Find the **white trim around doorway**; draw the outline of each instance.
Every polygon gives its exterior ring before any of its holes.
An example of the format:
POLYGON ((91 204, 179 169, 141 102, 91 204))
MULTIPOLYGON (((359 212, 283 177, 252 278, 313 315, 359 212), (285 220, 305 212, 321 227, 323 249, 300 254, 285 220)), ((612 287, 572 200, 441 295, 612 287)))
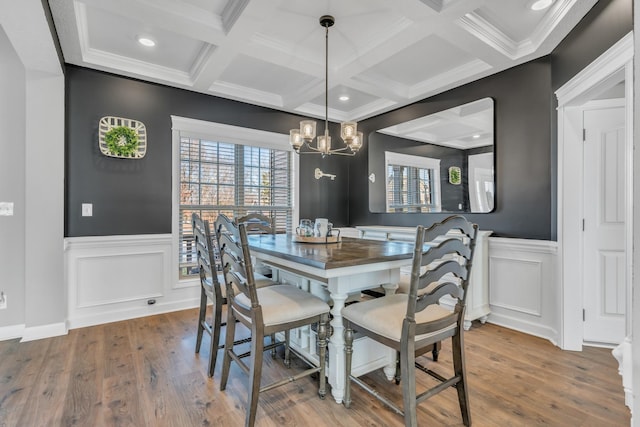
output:
MULTIPOLYGON (((627 185, 625 199, 625 208, 627 236, 632 236, 633 176, 633 33, 630 32, 572 79, 556 91, 558 102, 558 210, 557 214, 558 232, 558 266, 561 329, 559 347, 568 350, 581 350, 583 343, 583 322, 582 318, 583 298, 581 274, 583 270, 582 246, 583 242, 582 229, 583 208, 581 187, 583 174, 582 163, 574 160, 583 158, 581 115, 586 103, 605 88, 617 82, 625 81, 625 122, 626 130, 625 157, 627 161, 625 175, 627 185), (578 121, 581 126, 574 126, 578 121)), ((632 238, 626 242, 627 336, 630 332, 632 275, 632 238)))

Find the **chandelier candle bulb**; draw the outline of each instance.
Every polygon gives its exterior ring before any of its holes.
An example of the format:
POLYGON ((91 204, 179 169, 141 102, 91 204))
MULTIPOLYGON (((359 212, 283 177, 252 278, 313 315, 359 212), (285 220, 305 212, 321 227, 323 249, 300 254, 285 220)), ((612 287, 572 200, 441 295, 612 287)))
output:
POLYGON ((316 137, 316 122, 312 120, 305 120, 300 122, 300 132, 301 136, 305 141, 309 142, 316 137))
POLYGON ((341 125, 341 138, 347 142, 349 141, 356 136, 357 128, 357 123, 355 122, 343 122, 341 125))
POLYGON ((355 137, 353 137, 348 145, 352 152, 357 152, 362 146, 363 137, 363 133, 359 131, 358 130, 355 137))
POLYGON ((321 136, 318 137, 318 149, 323 155, 328 154, 330 153, 331 145, 331 137, 329 136, 325 133, 325 135, 321 136))
POLYGON ((304 142, 298 129, 293 129, 291 130, 290 131, 290 142, 295 151, 298 152, 303 144, 303 142, 304 142))

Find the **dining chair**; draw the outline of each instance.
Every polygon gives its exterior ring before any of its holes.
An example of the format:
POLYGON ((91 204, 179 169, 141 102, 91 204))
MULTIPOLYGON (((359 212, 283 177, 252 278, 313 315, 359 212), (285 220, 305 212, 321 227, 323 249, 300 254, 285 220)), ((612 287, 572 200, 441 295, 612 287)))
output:
POLYGON ((345 372, 345 392, 344 403, 347 408, 351 405, 351 383, 357 384, 404 417, 405 426, 417 426, 417 404, 450 387, 456 388, 463 422, 468 427, 471 423, 465 368, 463 334, 464 314, 469 274, 471 269, 477 226, 467 221, 464 217, 455 215, 427 228, 417 226, 409 293, 389 295, 345 307, 342 311, 344 326, 346 367, 345 372), (353 349, 354 330, 398 351, 402 386, 403 404, 402 408, 355 376, 351 375, 351 365, 353 349), (450 337, 452 339, 453 377, 447 378, 416 362, 416 357, 430 351, 433 344, 450 337), (438 385, 418 394, 416 388, 416 368, 440 381, 438 385), (449 295, 458 300, 452 312, 437 303, 445 295, 449 295), (447 233, 454 230, 462 234, 452 235, 447 233))
MULTIPOLYGON (((222 309, 226 302, 226 288, 221 286, 219 276, 221 269, 216 261, 215 250, 215 242, 212 238, 209 222, 201 218, 197 213, 192 213, 192 225, 201 287, 201 291, 195 352, 199 354, 204 331, 211 337, 207 373, 209 377, 213 377, 216 364, 218 350, 225 346, 220 344, 221 331, 227 322, 222 322, 222 309), (212 307, 210 319, 207 318, 207 307, 210 300, 212 307)), ((273 285, 272 280, 262 276, 257 282, 258 287, 273 285)), ((247 342, 248 339, 238 340, 238 343, 247 342)))
MULTIPOLYGON (((327 326, 330 308, 324 301, 294 286, 286 284, 276 285, 260 288, 256 288, 245 223, 240 222, 237 224, 220 214, 215 224, 227 290, 227 330, 220 386, 221 390, 225 390, 229 374, 231 361, 236 362, 245 373, 249 375, 249 382, 245 426, 253 426, 255 422, 259 393, 263 392, 309 375, 318 373, 319 381, 318 395, 323 399, 326 394, 325 361, 327 340, 327 326), (279 381, 261 387, 261 379, 263 360, 263 351, 270 347, 264 345, 264 336, 284 331, 286 336, 291 329, 318 323, 317 327, 318 359, 314 361, 299 355, 301 359, 310 365, 309 369, 279 381), (251 331, 251 359, 248 366, 242 359, 249 353, 237 354, 233 344, 236 320, 251 331)), ((289 357, 288 339, 274 345, 285 345, 285 360, 289 357)))
MULTIPOLYGON (((241 223, 245 224, 245 228, 248 234, 264 234, 275 235, 277 230, 276 231, 275 217, 269 217, 263 214, 255 212, 252 212, 240 217, 235 218, 234 222, 236 225, 241 223)), ((271 268, 261 263, 253 257, 252 259, 253 269, 255 278, 257 283, 264 279, 271 278, 273 275, 271 268)), ((276 354, 276 349, 274 346, 271 350, 271 355, 275 360, 276 354)), ((274 333, 270 337, 272 345, 274 344, 276 339, 274 333)), ((285 358, 286 365, 289 363, 289 359, 285 358)), ((287 341, 288 344, 288 337, 286 337, 287 341)))

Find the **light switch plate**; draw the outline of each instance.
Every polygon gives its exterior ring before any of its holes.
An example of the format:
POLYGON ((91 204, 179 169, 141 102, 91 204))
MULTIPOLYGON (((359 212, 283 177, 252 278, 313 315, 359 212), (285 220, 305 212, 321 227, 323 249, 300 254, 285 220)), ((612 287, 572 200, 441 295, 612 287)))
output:
POLYGON ((0 202, 0 216, 12 216, 14 215, 13 210, 14 212, 14 203, 12 202, 0 202))
POLYGON ((88 217, 92 216, 92 204, 90 203, 83 203, 82 206, 82 216, 88 217))

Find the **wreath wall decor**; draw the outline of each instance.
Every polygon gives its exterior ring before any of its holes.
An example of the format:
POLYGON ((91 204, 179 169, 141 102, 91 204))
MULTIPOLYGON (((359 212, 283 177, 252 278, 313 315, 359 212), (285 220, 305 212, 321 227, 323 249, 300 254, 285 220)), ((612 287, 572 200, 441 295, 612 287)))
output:
POLYGON ((110 157, 130 159, 139 159, 145 156, 147 147, 146 128, 144 124, 138 120, 109 116, 105 116, 100 119, 99 126, 99 145, 101 153, 110 157))
POLYGON ((460 185, 462 181, 461 178, 461 171, 460 167, 452 166, 453 167, 449 167, 448 171, 449 177, 449 183, 455 185, 460 185))

